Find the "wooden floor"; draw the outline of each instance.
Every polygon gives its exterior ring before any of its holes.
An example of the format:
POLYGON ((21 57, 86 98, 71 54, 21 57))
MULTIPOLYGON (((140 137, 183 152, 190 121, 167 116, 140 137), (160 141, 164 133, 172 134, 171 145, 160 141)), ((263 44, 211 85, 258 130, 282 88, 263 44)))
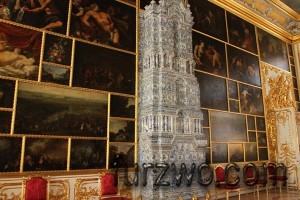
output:
MULTIPOLYGON (((282 191, 280 194, 279 189, 276 190, 274 189, 270 190, 269 191, 268 196, 266 192, 267 191, 261 191, 259 194, 259 200, 300 200, 300 191, 296 191, 292 189, 290 189, 289 188, 288 193, 286 189, 282 189, 282 191)), ((257 194, 254 195, 254 193, 251 193, 247 194, 241 195, 241 200, 257 200, 258 198, 257 194)), ((229 200, 238 200, 238 196, 233 196, 235 197, 230 197, 229 200)), ((224 200, 224 199, 225 198, 221 199, 224 200)))

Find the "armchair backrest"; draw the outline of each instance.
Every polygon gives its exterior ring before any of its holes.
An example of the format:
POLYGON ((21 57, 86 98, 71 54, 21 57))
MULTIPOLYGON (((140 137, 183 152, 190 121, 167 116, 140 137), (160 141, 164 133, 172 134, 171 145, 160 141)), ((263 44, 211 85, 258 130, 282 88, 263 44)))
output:
POLYGON ((33 177, 25 181, 25 200, 48 200, 48 180, 45 179, 41 177, 33 177))
POLYGON ((101 188, 101 196, 104 195, 111 195, 118 194, 118 186, 116 182, 116 178, 114 173, 110 173, 110 172, 108 173, 100 174, 101 188))
POLYGON ((268 171, 268 175, 271 176, 275 176, 276 174, 276 172, 277 168, 275 163, 268 163, 268 168, 267 166, 268 171))
POLYGON ((225 182, 225 171, 224 167, 220 166, 216 166, 215 169, 215 180, 217 183, 224 182, 225 182))

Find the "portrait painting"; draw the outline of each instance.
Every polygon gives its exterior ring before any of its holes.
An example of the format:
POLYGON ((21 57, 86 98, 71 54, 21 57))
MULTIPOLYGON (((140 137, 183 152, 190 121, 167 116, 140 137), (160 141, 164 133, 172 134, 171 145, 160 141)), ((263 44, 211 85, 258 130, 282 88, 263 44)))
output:
POLYGON ((194 59, 196 63, 196 65, 195 69, 203 70, 204 71, 218 75, 226 77, 227 75, 226 63, 225 44, 216 40, 210 38, 195 32, 193 32, 193 51, 194 59))
POLYGON ((238 91, 237 82, 229 80, 228 83, 228 92, 229 98, 236 99, 238 99, 238 91))
POLYGON ((38 28, 59 33, 65 34, 66 32, 68 17, 68 10, 69 0, 36 0, 32 1, 24 0, 11 0, 9 1, 5 0, 1 0, 2 8, 3 9, 1 17, 3 19, 38 28))
POLYGON ((42 37, 42 32, 31 30, 0 22, 0 76, 7 76, 17 78, 34 80, 38 80, 38 75, 40 56, 42 37))
POLYGON ((210 147, 210 129, 208 128, 203 128, 203 133, 205 136, 205 140, 207 140, 207 143, 205 147, 210 147))
POLYGON ((15 83, 14 81, 2 79, 0 77, 0 107, 9 108, 13 108, 14 95, 15 87, 15 83))
MULTIPOLYGON (((150 4, 152 0, 139 0, 140 2, 140 9, 145 9, 145 6, 151 5, 150 4)), ((158 5, 159 1, 159 0, 155 0, 155 1, 158 5)))
POLYGON ((22 138, 20 137, 0 137, 0 153, 1 151, 0 158, 0 172, 19 172, 20 170, 21 151, 22 147, 22 138))
POLYGON ((228 59, 229 77, 236 80, 251 84, 258 86, 262 85, 261 84, 260 77, 259 64, 258 57, 243 51, 230 46, 228 46, 228 59))
POLYGON ((42 74, 41 78, 42 82, 48 82, 65 85, 69 85, 70 79, 70 69, 61 67, 54 66, 47 64, 43 64, 42 67, 42 74))
POLYGON ((246 114, 250 114, 263 116, 264 114, 263 102, 262 97, 262 90, 258 88, 257 88, 242 84, 239 84, 240 96, 241 112, 246 114))
POLYGON ((130 142, 134 143, 135 141, 135 123, 134 121, 116 120, 110 120, 109 134, 110 142, 130 142))
POLYGON ((107 118, 108 96, 105 94, 54 87, 25 83, 19 83, 18 102, 16 110, 15 133, 22 134, 45 135, 70 136, 95 137, 106 137, 107 133, 107 118))
POLYGON ((72 40, 70 39, 65 38, 49 34, 46 34, 43 60, 47 62, 50 62, 63 65, 70 66, 71 64, 72 44, 72 40))
POLYGON ((230 162, 244 162, 244 151, 243 144, 229 144, 229 156, 230 162))
POLYGON ((70 35, 78 38, 93 42, 115 47, 134 52, 135 51, 136 33, 136 9, 132 7, 117 1, 97 0, 72 0, 72 7, 71 20, 70 35))
POLYGON ((227 100, 227 96, 226 87, 227 89, 226 81, 225 79, 201 73, 196 72, 196 76, 198 80, 200 88, 201 94, 206 94, 201 96, 200 101, 201 99, 201 107, 222 110, 228 110, 227 100))
POLYGON ((228 151, 227 144, 221 144, 216 143, 212 144, 212 163, 227 163, 228 161, 228 151))
POLYGON ((26 138, 25 147, 24 159, 24 163, 23 170, 26 171, 44 171, 63 170, 67 170, 67 161, 68 143, 68 139, 45 138, 26 138))
POLYGON ((229 100, 230 107, 230 111, 233 112, 237 112, 238 114, 239 110, 239 101, 233 100, 229 100))
POLYGON ((206 155, 205 162, 207 164, 211 164, 211 157, 210 152, 210 148, 206 148, 205 151, 205 157, 206 155))
POLYGON ((297 101, 299 101, 299 91, 296 89, 294 89, 295 99, 297 101))
POLYGON ((120 164, 119 168, 134 167, 134 162, 135 146, 133 145, 126 145, 114 144, 110 144, 109 151, 109 168, 113 168, 114 167, 113 163, 116 161, 120 164), (115 159, 119 159, 117 160, 115 159))
POLYGON ((135 94, 135 56, 133 55, 88 44, 77 41, 75 51, 74 67, 73 78, 73 86, 80 87, 123 93, 130 94, 135 94))
POLYGON ((105 140, 86 140, 72 139, 71 144, 71 149, 70 168, 71 170, 90 169, 102 169, 106 168, 106 149, 107 141, 105 140))
POLYGON ((229 113, 212 111, 211 114, 211 129, 212 141, 215 142, 232 142, 234 141, 245 142, 247 141, 246 120, 244 115, 229 113))
POLYGON ((258 132, 257 136, 258 134, 258 146, 261 147, 267 147, 267 137, 265 132, 258 132))
POLYGON ((258 132, 259 131, 266 131, 266 129, 265 118, 261 117, 256 117, 256 123, 258 132))
POLYGON ((287 52, 286 43, 278 38, 260 29, 257 29, 259 44, 260 52, 260 56, 261 60, 284 70, 289 71, 288 57, 287 52))
POLYGON ((255 29, 254 25, 244 20, 229 12, 227 12, 227 19, 229 35, 229 42, 234 45, 241 48, 251 52, 255 54, 257 54, 257 47, 256 40, 255 29))
POLYGON ((289 56, 293 57, 293 48, 291 44, 288 44, 288 50, 289 56))
POLYGON ((209 115, 208 110, 201 109, 202 115, 203 113, 203 117, 202 126, 205 127, 209 127, 209 115))
POLYGON ((247 162, 252 161, 256 161, 258 160, 257 149, 257 148, 256 144, 252 143, 245 143, 245 161, 247 162))
POLYGON ((206 0, 189 0, 188 3, 190 4, 192 13, 194 20, 194 24, 193 28, 199 31, 207 34, 227 42, 226 24, 225 19, 225 10, 206 0))
POLYGON ((111 95, 110 110, 110 117, 114 117, 131 118, 135 118, 135 98, 121 96, 111 95))
POLYGON ((259 148, 259 159, 260 161, 267 160, 268 160, 268 148, 259 148))
POLYGON ((11 129, 12 117, 12 112, 6 111, 0 111, 0 135, 1 133, 4 134, 9 134, 11 129))
POLYGON ((248 130, 256 130, 255 127, 255 120, 254 116, 247 116, 247 118, 248 130))
POLYGON ((256 142, 257 141, 256 136, 256 132, 250 131, 248 132, 249 142, 256 142))

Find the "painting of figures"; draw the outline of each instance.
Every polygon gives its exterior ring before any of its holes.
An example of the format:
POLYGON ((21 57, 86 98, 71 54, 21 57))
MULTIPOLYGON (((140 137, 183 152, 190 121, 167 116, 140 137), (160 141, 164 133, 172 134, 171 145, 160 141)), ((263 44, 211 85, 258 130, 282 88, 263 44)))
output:
POLYGON ((39 135, 77 136, 88 137, 106 137, 107 133, 107 116, 108 98, 106 94, 88 92, 61 88, 24 83, 20 83, 18 94, 18 102, 16 112, 15 133, 39 135))
POLYGON ((0 158, 0 172, 19 172, 20 170, 21 151, 22 143, 22 138, 20 137, 0 137, 0 153, 1 151, 0 158))
POLYGON ((229 144, 229 154, 230 162, 244 162, 244 151, 243 144, 229 144))
POLYGON ((247 118, 248 130, 255 130, 255 120, 254 116, 247 116, 247 118))
POLYGON ((259 148, 259 159, 260 161, 267 160, 268 160, 268 148, 259 148))
POLYGON ((68 10, 69 0, 8 0, 1 0, 0 5, 2 5, 2 10, 0 13, 1 18, 26 25, 35 27, 64 34, 66 31, 68 16, 68 10))
POLYGON ((120 52, 80 42, 76 42, 75 55, 74 67, 73 80, 73 86, 116 92, 130 94, 135 94, 135 56, 133 55, 120 52))
POLYGON ((80 140, 72 139, 71 146, 71 155, 70 168, 71 170, 88 169, 102 169, 106 167, 106 145, 107 141, 105 140, 80 140))
POLYGON ((286 43, 278 38, 260 29, 256 29, 258 30, 258 36, 260 52, 260 56, 261 60, 284 70, 289 71, 288 56, 287 48, 286 47, 286 43))
POLYGON ((267 138, 266 133, 260 132, 256 135, 258 135, 258 146, 261 147, 266 147, 267 145, 267 138))
POLYGON ((131 51, 135 51, 136 25, 136 9, 116 1, 97 0, 72 0, 72 7, 71 30, 70 34, 75 37, 90 41, 107 45, 131 51))
POLYGON ((134 145, 121 145, 111 144, 109 148, 109 168, 113 168, 114 167, 113 163, 117 160, 120 165, 119 168, 133 167, 134 165, 134 145))
POLYGON ((246 157, 245 161, 247 162, 252 161, 257 161, 258 159, 257 152, 257 148, 256 144, 252 143, 246 143, 245 146, 245 153, 246 157))
POLYGON ((255 26, 238 17, 228 12, 227 13, 227 17, 229 36, 229 42, 232 44, 251 52, 257 54, 257 48, 255 30, 255 26))
POLYGON ((49 62, 65 65, 70 66, 71 62, 72 44, 72 40, 70 39, 65 38, 49 34, 46 34, 44 54, 43 60, 49 62))
POLYGON ((15 82, 10 80, 0 79, 0 107, 11 108, 13 107, 14 94, 15 88, 15 82))
POLYGON ((113 117, 134 118, 135 118, 135 100, 134 98, 119 96, 112 95, 111 97, 110 110, 110 116, 113 117))
POLYGON ((235 112, 239 113, 239 101, 231 100, 229 102, 230 106, 230 110, 231 112, 235 112))
POLYGON ((250 142, 256 142, 257 141, 256 136, 256 132, 251 132, 253 131, 249 132, 248 131, 249 141, 250 142))
POLYGON ((195 32, 193 32, 193 45, 194 51, 193 49, 194 58, 196 65, 195 69, 199 69, 208 72, 218 75, 225 76, 226 78, 227 74, 226 65, 225 44, 217 41, 217 40, 210 39, 210 38, 195 32))
POLYGON ((262 97, 262 90, 258 88, 257 88, 242 84, 239 84, 240 96, 241 112, 246 114, 250 114, 263 116, 264 114, 263 102, 262 97))
POLYGON ((226 84, 226 80, 221 78, 209 75, 202 73, 197 73, 195 74, 198 80, 200 88, 201 93, 206 95, 201 95, 201 106, 205 108, 209 108, 221 110, 226 110, 228 109, 227 100, 227 95, 226 88, 227 88, 226 84))
POLYGON ((213 111, 211 113, 211 128, 212 134, 211 132, 213 142, 232 142, 234 141, 245 142, 247 141, 246 120, 244 115, 221 112, 217 112, 213 111))
POLYGON ((67 166, 68 139, 40 138, 26 138, 25 147, 24 162, 23 171, 43 171, 62 170, 66 170, 67 166))
POLYGON ((238 99, 238 93, 237 82, 229 80, 228 83, 228 88, 229 98, 236 99, 238 99))
POLYGON ((215 163, 227 163, 228 161, 228 151, 227 144, 213 144, 212 147, 212 162, 215 163))
POLYGON ((110 142, 135 142, 135 122, 133 121, 127 121, 115 120, 111 120, 110 122, 110 126, 109 130, 110 134, 110 142))
POLYGON ((258 132, 259 131, 266 131, 265 118, 260 117, 256 117, 256 123, 258 132))
POLYGON ((47 64, 43 64, 42 67, 42 76, 41 78, 42 82, 50 82, 65 85, 69 85, 70 73, 70 69, 65 68, 61 67, 52 66, 47 64))
POLYGON ((259 64, 258 57, 235 48, 230 46, 228 46, 228 59, 229 77, 236 80, 251 84, 258 86, 261 86, 260 77, 259 64))
POLYGON ((226 25, 225 18, 225 13, 224 9, 221 8, 210 2, 206 0, 190 0, 187 2, 191 5, 191 9, 194 20, 194 24, 193 28, 197 30, 215 37, 224 41, 227 41, 226 25))
POLYGON ((6 134, 10 133, 11 126, 12 116, 12 112, 4 111, 0 111, 0 133, 2 133, 6 134))
POLYGON ((0 76, 8 76, 16 78, 28 79, 33 80, 37 80, 38 76, 38 67, 40 58, 40 54, 42 38, 42 33, 40 32, 31 30, 0 22, 0 76))

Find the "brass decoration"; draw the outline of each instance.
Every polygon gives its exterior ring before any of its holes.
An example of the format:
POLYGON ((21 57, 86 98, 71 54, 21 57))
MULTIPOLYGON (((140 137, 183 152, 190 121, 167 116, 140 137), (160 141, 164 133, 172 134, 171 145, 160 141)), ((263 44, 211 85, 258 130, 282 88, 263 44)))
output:
POLYGON ((211 195, 210 191, 207 191, 206 195, 205 196, 205 200, 210 200, 211 199, 211 195))
POLYGON ((21 184, 17 183, 0 183, 0 199, 3 200, 21 200, 22 198, 22 188, 21 184), (20 186, 20 188, 21 192, 18 194, 14 194, 16 193, 9 191, 12 190, 14 186, 15 187, 16 186, 20 186))
POLYGON ((297 112, 296 115, 296 124, 299 125, 300 125, 300 112, 297 112))
POLYGON ((194 194, 191 199, 192 200, 197 200, 198 198, 196 194, 194 194))
POLYGON ((50 189, 49 196, 51 200, 67 200, 69 199, 69 195, 70 185, 68 180, 58 180, 54 181, 50 181, 50 189), (51 185, 53 189, 54 186, 55 188, 55 190, 51 189, 51 185))
POLYGON ((268 136, 269 150, 269 160, 273 162, 276 162, 277 158, 276 156, 277 142, 277 134, 276 117, 276 113, 271 111, 270 111, 268 112, 267 113, 266 121, 267 125, 267 132, 268 136))
POLYGON ((130 187, 127 187, 124 183, 123 185, 120 189, 120 195, 123 197, 132 198, 132 192, 130 187))
POLYGON ((183 197, 179 196, 177 200, 184 200, 183 197))
POLYGON ((137 198, 137 200, 142 200, 142 195, 139 195, 137 198))
POLYGON ((87 186, 91 183, 93 183, 90 181, 98 181, 98 179, 77 179, 75 183, 75 200, 88 200, 92 197, 97 197, 97 199, 100 195, 98 188, 99 187, 95 187, 87 186))

